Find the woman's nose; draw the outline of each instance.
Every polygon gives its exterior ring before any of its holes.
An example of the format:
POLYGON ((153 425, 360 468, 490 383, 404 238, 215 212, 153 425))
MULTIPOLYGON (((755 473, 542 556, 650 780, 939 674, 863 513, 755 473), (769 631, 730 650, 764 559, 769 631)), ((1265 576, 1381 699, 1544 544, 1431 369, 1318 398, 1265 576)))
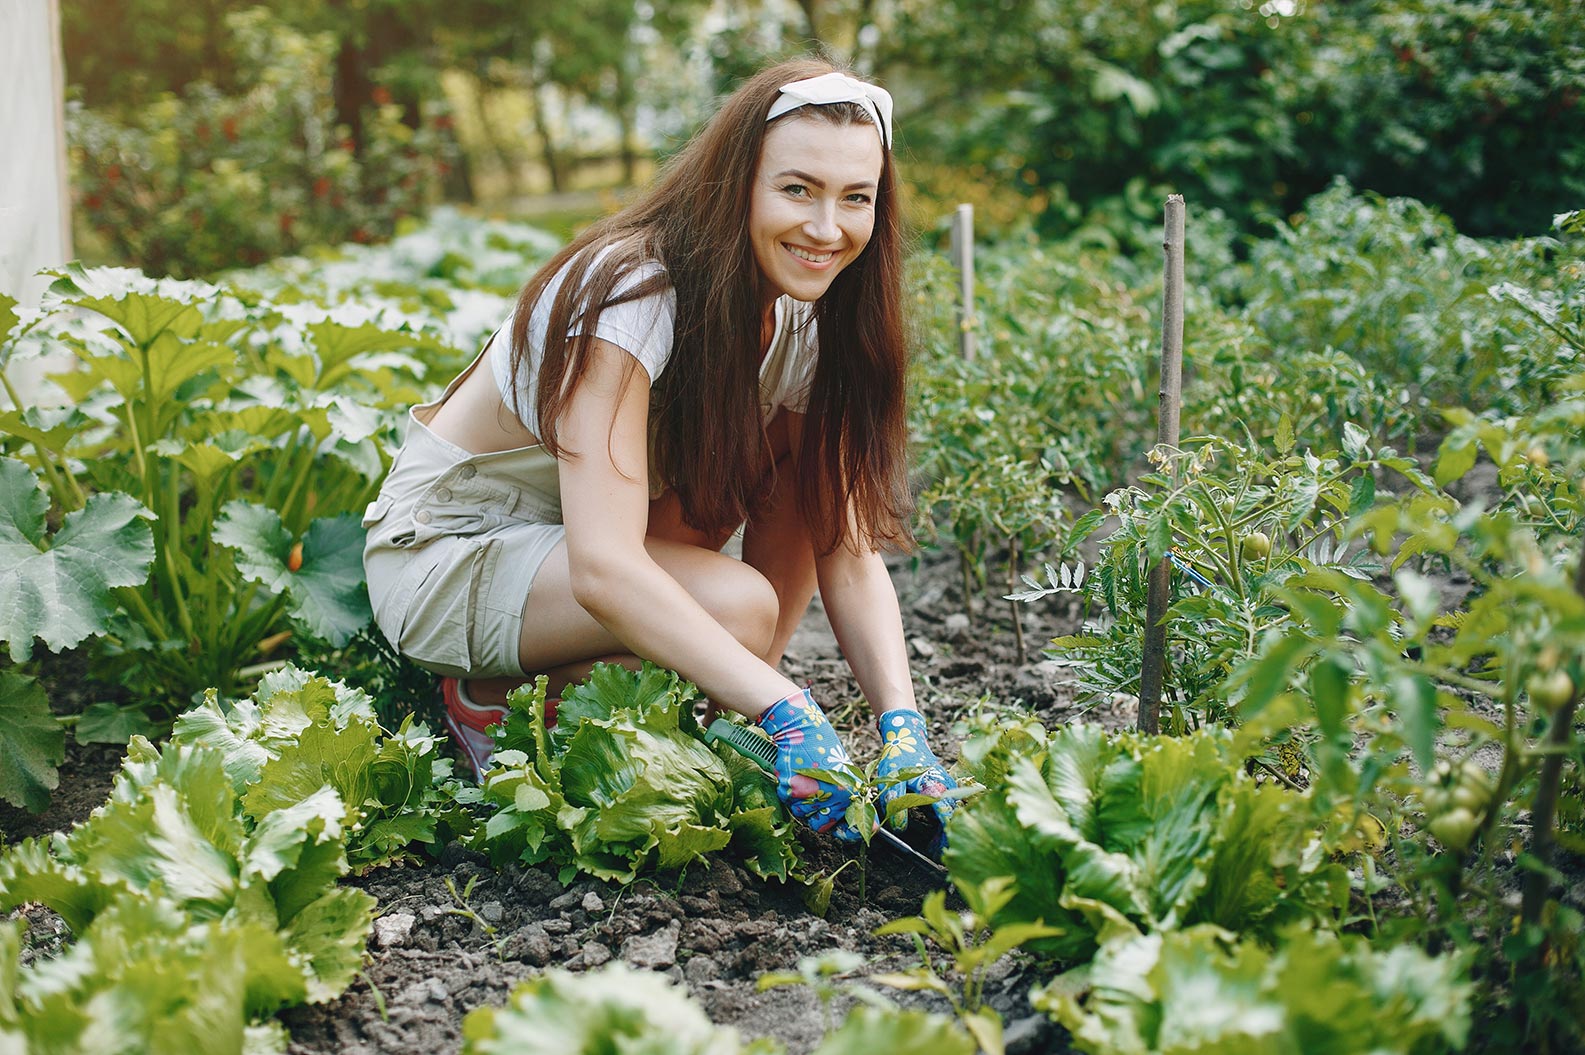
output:
POLYGON ((814 206, 812 213, 803 224, 806 235, 810 238, 823 243, 836 241, 840 236, 840 230, 835 218, 835 204, 819 203, 814 206))

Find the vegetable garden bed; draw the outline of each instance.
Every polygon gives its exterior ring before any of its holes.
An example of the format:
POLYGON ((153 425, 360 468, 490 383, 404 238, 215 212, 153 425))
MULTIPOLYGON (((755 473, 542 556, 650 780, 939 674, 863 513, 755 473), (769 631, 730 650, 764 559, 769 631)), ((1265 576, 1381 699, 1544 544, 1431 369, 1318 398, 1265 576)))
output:
MULTIPOLYGON (((0 524, 13 564, 0 617, 12 660, 0 673, 1 902, 0 1043, 23 1038, 53 1050, 265 1051, 566 1050, 626 1031, 690 1052, 1062 1051, 1291 1050, 1571 1050, 1585 1016, 1578 687, 1585 682, 1585 576, 1575 572, 1585 520, 1585 262, 1576 241, 1476 244, 1415 204, 1357 197, 1339 186, 1241 266, 1214 240, 1191 294, 1184 421, 1209 435, 1145 455, 1153 278, 1136 263, 1069 246, 1004 249, 980 262, 981 358, 964 363, 940 262, 921 257, 912 276, 921 320, 913 418, 922 481, 920 534, 941 547, 894 563, 920 696, 946 760, 979 787, 953 819, 950 902, 914 866, 795 832, 746 762, 694 739, 694 691, 666 672, 600 674, 565 697, 555 734, 534 726, 535 694, 521 693, 482 788, 456 782, 422 719, 435 713, 433 680, 381 654, 352 564, 356 515, 388 463, 402 409, 463 361, 545 242, 529 230, 460 223, 336 262, 283 262, 217 288, 72 269, 37 312, 0 300, 6 357, 63 341, 85 359, 72 408, 4 412, 0 524), (1133 736, 1146 567, 1170 555, 1178 568, 1169 613, 1165 736, 1133 736), (34 643, 85 649, 40 661, 34 643)), ((811 683, 861 760, 878 748, 834 640, 813 614, 785 657, 788 675, 811 683)))

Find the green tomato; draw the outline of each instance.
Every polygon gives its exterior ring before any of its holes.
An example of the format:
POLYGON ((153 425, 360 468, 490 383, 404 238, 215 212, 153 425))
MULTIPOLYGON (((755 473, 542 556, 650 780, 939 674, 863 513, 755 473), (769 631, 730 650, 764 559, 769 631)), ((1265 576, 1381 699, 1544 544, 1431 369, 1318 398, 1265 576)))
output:
POLYGON ((1483 814, 1491 798, 1491 790, 1487 787, 1480 786, 1473 783, 1461 783, 1453 792, 1451 798, 1451 805, 1455 808, 1465 809, 1477 815, 1483 814))
POLYGON ((1462 852, 1467 848, 1479 825, 1479 818, 1470 810, 1462 808, 1454 808, 1431 819, 1427 827, 1430 833, 1449 849, 1455 852, 1462 852))
POLYGON ((1268 556, 1271 550, 1271 542, 1269 536, 1263 532, 1258 531, 1250 533, 1243 538, 1241 546, 1241 553, 1243 558, 1248 561, 1260 560, 1268 556))
POLYGON ((1567 671, 1560 668, 1546 673, 1532 673, 1526 682, 1526 690, 1533 704, 1545 713, 1552 714, 1572 699, 1575 686, 1567 671))

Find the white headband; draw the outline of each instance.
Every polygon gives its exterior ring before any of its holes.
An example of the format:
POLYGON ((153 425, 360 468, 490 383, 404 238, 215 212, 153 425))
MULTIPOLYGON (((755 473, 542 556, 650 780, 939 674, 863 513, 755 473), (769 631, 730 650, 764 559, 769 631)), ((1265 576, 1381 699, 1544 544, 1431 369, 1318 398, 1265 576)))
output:
POLYGON ((892 98, 886 90, 838 72, 831 72, 826 74, 788 84, 779 89, 780 94, 772 104, 766 118, 767 122, 804 105, 827 105, 845 102, 857 103, 869 114, 877 127, 884 145, 889 149, 891 145, 892 98))

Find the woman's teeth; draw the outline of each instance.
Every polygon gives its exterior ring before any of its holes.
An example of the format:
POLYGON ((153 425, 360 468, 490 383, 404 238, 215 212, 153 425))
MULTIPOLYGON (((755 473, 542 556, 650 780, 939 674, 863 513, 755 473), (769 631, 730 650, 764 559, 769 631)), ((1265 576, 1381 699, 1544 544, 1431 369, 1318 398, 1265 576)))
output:
POLYGON ((832 251, 820 254, 813 253, 784 243, 785 247, 794 255, 804 260, 815 263, 823 263, 829 260, 833 255, 832 251))

